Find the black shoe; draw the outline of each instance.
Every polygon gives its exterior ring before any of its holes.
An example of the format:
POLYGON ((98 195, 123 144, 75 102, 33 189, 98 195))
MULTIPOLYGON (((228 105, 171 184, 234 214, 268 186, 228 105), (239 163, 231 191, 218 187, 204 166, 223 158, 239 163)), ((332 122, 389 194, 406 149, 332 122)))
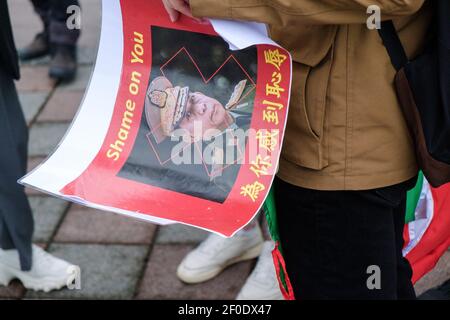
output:
POLYGON ((445 283, 435 288, 429 290, 424 293, 420 296, 417 298, 420 300, 450 300, 450 280, 447 280, 445 283))
POLYGON ((48 33, 43 32, 36 35, 33 41, 27 46, 19 50, 18 55, 19 53, 19 58, 23 61, 39 58, 48 55, 50 52, 50 47, 48 37, 48 33))
POLYGON ((70 81, 75 77, 77 70, 76 46, 62 45, 53 45, 52 48, 52 58, 50 63, 49 76, 58 80, 66 81, 70 81))

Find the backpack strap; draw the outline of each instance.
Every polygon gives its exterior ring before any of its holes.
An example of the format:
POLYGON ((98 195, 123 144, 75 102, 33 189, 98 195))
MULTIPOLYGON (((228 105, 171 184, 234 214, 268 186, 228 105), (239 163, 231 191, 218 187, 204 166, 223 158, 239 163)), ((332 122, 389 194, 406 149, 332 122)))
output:
POLYGON ((392 63, 396 70, 398 71, 402 68, 408 63, 408 59, 406 53, 396 30, 392 21, 391 20, 381 22, 381 29, 378 30, 379 34, 382 39, 384 45, 390 57, 392 63))

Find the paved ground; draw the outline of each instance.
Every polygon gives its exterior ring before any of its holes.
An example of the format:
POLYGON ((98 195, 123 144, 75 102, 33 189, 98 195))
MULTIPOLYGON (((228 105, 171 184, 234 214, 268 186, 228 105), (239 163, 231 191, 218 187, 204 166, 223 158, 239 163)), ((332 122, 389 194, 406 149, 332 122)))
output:
MULTIPOLYGON (((205 284, 188 286, 180 282, 175 275, 175 268, 187 252, 206 236, 204 232, 180 226, 159 227, 110 214, 84 208, 61 201, 31 190, 27 190, 35 214, 36 226, 34 241, 56 255, 80 265, 82 272, 82 290, 76 291, 64 290, 48 294, 28 292, 16 281, 9 288, 0 287, 0 298, 53 298, 148 299, 233 299, 251 271, 254 262, 240 263, 226 270, 221 276, 205 284)), ((73 83, 66 85, 58 84, 48 79, 47 72, 48 58, 22 65, 22 80, 17 83, 21 101, 31 132, 29 165, 30 169, 40 163, 54 148, 67 129, 77 109, 87 85, 95 56, 99 34, 100 12, 100 0, 81 0, 84 10, 82 18, 82 35, 79 52, 80 67, 78 77, 73 83)), ((38 18, 34 15, 28 0, 9 0, 17 45, 22 46, 29 42, 41 28, 38 18)), ((450 277, 450 253, 447 253, 435 269, 417 285, 418 293, 450 277)))

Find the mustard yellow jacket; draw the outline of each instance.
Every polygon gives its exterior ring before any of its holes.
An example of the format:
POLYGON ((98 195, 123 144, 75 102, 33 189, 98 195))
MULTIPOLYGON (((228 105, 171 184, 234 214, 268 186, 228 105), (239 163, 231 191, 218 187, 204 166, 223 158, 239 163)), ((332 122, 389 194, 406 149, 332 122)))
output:
POLYGON ((423 0, 224 0, 190 0, 194 16, 254 21, 268 23, 271 37, 290 52, 293 58, 293 86, 286 135, 281 155, 279 177, 292 184, 307 188, 322 190, 361 190, 382 187, 406 181, 418 172, 411 140, 396 97, 393 83, 395 72, 377 31, 368 29, 366 23, 368 18, 367 9, 369 5, 379 5, 382 20, 393 19, 409 57, 413 57, 420 52, 429 26, 431 11, 427 1, 423 0))

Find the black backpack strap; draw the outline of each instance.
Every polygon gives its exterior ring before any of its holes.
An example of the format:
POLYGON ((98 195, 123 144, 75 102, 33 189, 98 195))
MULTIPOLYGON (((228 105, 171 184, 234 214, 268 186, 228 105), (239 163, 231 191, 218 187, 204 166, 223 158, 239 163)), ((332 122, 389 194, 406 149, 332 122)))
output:
POLYGON ((381 22, 381 27, 378 31, 382 39, 383 43, 387 50, 390 57, 392 63, 396 70, 398 71, 402 68, 408 63, 408 59, 403 46, 401 42, 397 32, 392 21, 391 20, 381 22))

